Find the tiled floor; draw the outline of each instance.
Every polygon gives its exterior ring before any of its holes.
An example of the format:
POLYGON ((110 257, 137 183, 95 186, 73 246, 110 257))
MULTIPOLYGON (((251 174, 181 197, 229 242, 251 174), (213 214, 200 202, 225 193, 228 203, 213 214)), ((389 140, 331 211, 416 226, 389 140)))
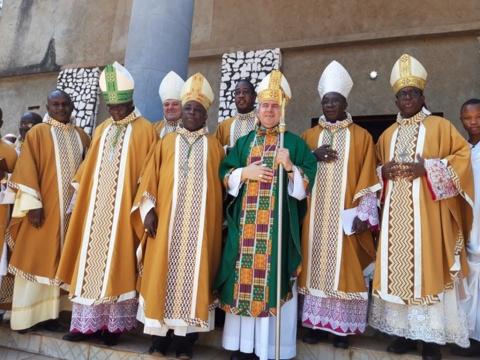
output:
POLYGON ((55 358, 45 356, 21 351, 0 347, 0 360, 44 360, 53 359, 55 358))
MULTIPOLYGON (((107 347, 95 340, 84 342, 72 343, 61 339, 63 334, 44 331, 19 334, 10 330, 5 321, 0 327, 0 360, 48 359, 91 360, 153 360, 166 359, 157 353, 152 355, 148 354, 150 340, 149 336, 142 335, 140 330, 130 334, 123 335, 119 344, 113 347, 107 347)), ((318 359, 327 360, 415 360, 421 359, 420 353, 397 356, 384 351, 389 339, 385 336, 371 332, 366 336, 353 338, 351 342, 351 348, 347 350, 335 349, 331 344, 325 343, 314 345, 305 344, 299 340, 297 344, 297 359, 314 360, 318 359)), ((194 349, 194 360, 226 360, 230 359, 230 353, 221 349, 221 330, 216 330, 206 334, 202 334, 198 343, 194 349)), ((445 360, 462 359, 450 355, 446 347, 443 355, 445 360)), ((167 359, 175 359, 175 354, 171 352, 167 355, 167 359)))

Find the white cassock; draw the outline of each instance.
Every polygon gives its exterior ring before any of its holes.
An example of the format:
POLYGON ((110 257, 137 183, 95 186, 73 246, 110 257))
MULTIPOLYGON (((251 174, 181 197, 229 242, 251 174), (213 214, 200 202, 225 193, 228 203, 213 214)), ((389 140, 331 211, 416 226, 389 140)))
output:
MULTIPOLYGON (((235 351, 239 350, 244 353, 251 353, 254 351, 260 360, 275 359, 275 323, 276 317, 272 316, 268 317, 252 317, 236 315, 230 313, 226 313, 223 335, 222 344, 226 350, 235 351)), ((293 297, 281 307, 281 316, 280 359, 290 359, 296 357, 296 343, 297 321, 298 310, 297 309, 298 297, 295 284, 293 288, 293 297)), ((289 180, 288 187, 288 194, 298 200, 302 200, 306 197, 306 193, 303 183, 303 179, 299 170, 294 166, 293 180, 289 180)), ((242 184, 241 181, 241 175, 242 167, 232 172, 228 180, 228 193, 236 197, 242 184)))
POLYGON ((480 341, 480 143, 471 148, 471 157, 474 179, 474 183, 475 197, 473 214, 474 214, 473 222, 469 240, 467 244, 468 263, 470 272, 467 282, 467 286, 470 297, 464 303, 468 321, 470 338, 480 341))

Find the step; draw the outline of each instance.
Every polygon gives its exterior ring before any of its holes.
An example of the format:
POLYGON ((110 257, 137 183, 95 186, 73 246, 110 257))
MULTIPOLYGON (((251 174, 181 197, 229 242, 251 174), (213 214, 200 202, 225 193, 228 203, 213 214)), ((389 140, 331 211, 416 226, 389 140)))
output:
MULTIPOLYGON (((26 352, 59 359, 78 360, 107 360, 120 359, 144 360, 175 359, 175 353, 169 353, 166 358, 157 353, 151 355, 147 353, 150 345, 150 337, 143 334, 139 330, 122 336, 118 345, 112 347, 108 347, 95 340, 84 342, 70 342, 61 339, 64 334, 46 331, 32 331, 25 334, 20 334, 9 329, 7 321, 0 324, 0 347, 26 352)), ((391 339, 370 329, 366 335, 352 337, 351 346, 348 350, 337 349, 328 343, 321 343, 314 345, 305 344, 301 340, 297 341, 297 359, 314 360, 318 359, 325 360, 345 360, 349 359, 362 360, 372 359, 385 360, 418 360, 422 357, 418 354, 395 355, 384 351, 391 339)), ((221 348, 221 328, 208 333, 202 334, 194 349, 194 359, 203 360, 211 359, 220 360, 229 360, 230 354, 221 348)), ((449 349, 446 346, 443 350, 443 359, 450 360, 458 360, 466 358, 453 356, 449 353, 449 349)))

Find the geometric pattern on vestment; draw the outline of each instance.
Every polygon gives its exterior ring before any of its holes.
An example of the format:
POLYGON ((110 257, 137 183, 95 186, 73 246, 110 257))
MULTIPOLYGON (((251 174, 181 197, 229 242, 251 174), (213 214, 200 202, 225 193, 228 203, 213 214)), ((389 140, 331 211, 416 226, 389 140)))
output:
POLYGON ((278 167, 275 162, 279 139, 278 128, 264 130, 259 128, 252 144, 247 161, 247 165, 260 160, 267 167, 275 171, 272 181, 268 182, 252 180, 247 180, 245 194, 242 200, 242 208, 240 219, 239 255, 235 268, 235 281, 232 307, 228 307, 227 311, 237 315, 257 317, 269 316, 276 309, 270 309, 268 304, 269 300, 269 281, 272 251, 272 244, 273 228, 275 213, 275 192, 277 185, 278 175, 276 171, 278 167))
POLYGON ((74 176, 82 161, 84 150, 78 133, 74 126, 69 124, 63 124, 51 118, 46 122, 52 125, 51 131, 54 138, 55 154, 57 169, 57 176, 59 195, 59 206, 62 230, 60 228, 61 242, 61 246, 63 246, 63 242, 68 226, 69 221, 71 214, 66 212, 69 206, 74 193, 74 189, 71 185, 74 176))
MULTIPOLYGON (((124 140, 128 125, 138 116, 135 111, 120 122, 113 121, 107 132, 103 149, 101 149, 102 153, 101 162, 98 173, 98 183, 93 206, 93 216, 91 222, 90 233, 88 237, 88 246, 86 254, 84 275, 80 294, 82 298, 95 299, 102 299, 102 290, 104 277, 109 275, 105 273, 108 259, 108 254, 110 246, 110 241, 113 225, 117 188, 120 176, 124 176, 124 174, 119 174, 124 140)), ((111 299, 104 299, 104 301, 111 301, 111 299)))
POLYGON ((317 172, 311 199, 310 225, 311 242, 309 258, 309 283, 305 289, 301 289, 301 293, 308 293, 316 296, 355 300, 363 300, 364 296, 359 293, 348 293, 337 291, 335 282, 337 274, 340 270, 336 265, 342 263, 337 261, 341 256, 343 236, 343 228, 339 225, 341 221, 340 214, 344 207, 344 169, 349 157, 348 150, 349 132, 348 125, 352 123, 350 119, 344 126, 333 128, 324 127, 321 138, 321 142, 317 146, 328 145, 337 152, 338 159, 333 162, 317 162, 317 172))
POLYGON ((250 131, 254 130, 257 119, 255 110, 245 114, 238 114, 234 116, 234 120, 231 125, 231 131, 230 142, 229 146, 233 147, 238 139, 243 136, 247 135, 250 131))
MULTIPOLYGON (((413 186, 412 182, 404 178, 394 179, 390 197, 388 239, 388 293, 401 299, 407 304, 430 304, 439 301, 437 295, 432 295, 422 298, 415 298, 414 292, 415 274, 415 254, 414 245, 415 239, 413 186)), ((421 122, 426 118, 426 114, 422 111, 411 118, 405 119, 399 115, 397 120, 398 126, 398 132, 394 148, 393 161, 401 163, 416 162, 416 150, 420 126, 421 122)))
POLYGON ((182 128, 175 130, 178 134, 176 146, 173 202, 170 219, 168 246, 168 259, 167 282, 165 301, 165 319, 184 320, 189 326, 202 327, 208 327, 208 323, 195 317, 195 312, 197 297, 197 291, 211 291, 207 289, 198 289, 199 273, 205 216, 205 205, 207 193, 207 187, 205 175, 207 170, 207 147, 206 128, 193 132, 188 131, 182 128))

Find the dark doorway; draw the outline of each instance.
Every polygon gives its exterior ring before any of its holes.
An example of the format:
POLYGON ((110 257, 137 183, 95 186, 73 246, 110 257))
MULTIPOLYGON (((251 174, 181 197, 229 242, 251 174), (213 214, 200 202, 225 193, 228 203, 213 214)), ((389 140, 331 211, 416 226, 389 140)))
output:
MULTIPOLYGON (((376 143, 378 139, 383 132, 385 130, 396 121, 397 114, 384 114, 386 115, 352 116, 354 123, 364 128, 371 134, 374 141, 376 143)), ((316 117, 311 119, 311 127, 317 126, 319 117, 316 117)), ((438 116, 443 117, 443 112, 436 112, 432 114, 438 116)))

